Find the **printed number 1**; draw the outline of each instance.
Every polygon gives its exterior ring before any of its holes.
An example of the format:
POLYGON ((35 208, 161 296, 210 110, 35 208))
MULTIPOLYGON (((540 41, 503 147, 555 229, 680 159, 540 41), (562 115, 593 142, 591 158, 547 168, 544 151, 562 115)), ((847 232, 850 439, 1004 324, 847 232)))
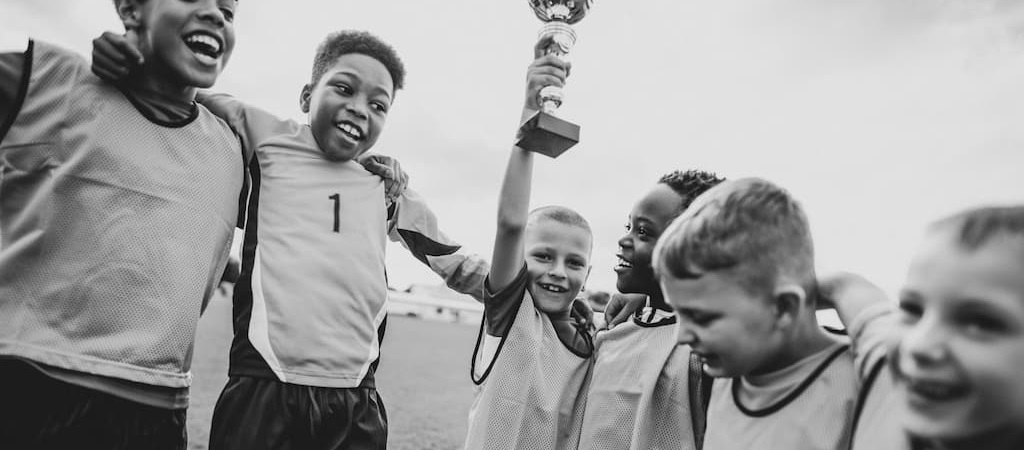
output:
POLYGON ((329 199, 332 199, 334 204, 333 225, 333 232, 337 233, 339 232, 340 218, 340 194, 335 194, 329 196, 329 199))

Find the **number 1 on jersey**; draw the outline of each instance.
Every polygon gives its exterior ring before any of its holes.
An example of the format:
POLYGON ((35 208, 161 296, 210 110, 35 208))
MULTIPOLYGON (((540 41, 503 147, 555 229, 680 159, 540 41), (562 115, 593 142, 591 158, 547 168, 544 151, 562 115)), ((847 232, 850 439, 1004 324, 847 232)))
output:
POLYGON ((340 218, 340 194, 335 194, 329 196, 329 199, 333 200, 334 205, 333 216, 333 232, 337 233, 339 232, 340 218))

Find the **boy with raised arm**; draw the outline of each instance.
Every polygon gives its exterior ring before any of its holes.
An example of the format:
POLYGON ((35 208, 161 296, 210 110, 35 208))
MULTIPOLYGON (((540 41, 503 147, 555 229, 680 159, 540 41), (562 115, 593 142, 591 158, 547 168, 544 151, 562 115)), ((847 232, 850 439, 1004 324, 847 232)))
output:
POLYGON ((850 425, 857 393, 857 380, 848 338, 832 335, 817 323, 816 312, 818 299, 811 234, 803 209, 785 190, 758 178, 724 182, 699 197, 667 230, 656 245, 653 262, 667 300, 678 318, 678 341, 701 357, 706 374, 716 377, 709 403, 704 449, 715 450, 762 448, 802 450, 839 450, 847 447, 850 425))
MULTIPOLYGON (((592 237, 589 225, 577 212, 561 206, 546 206, 529 213, 533 152, 514 146, 511 153, 499 200, 497 231, 491 267, 486 284, 484 316, 471 364, 472 379, 479 387, 470 411, 468 435, 464 446, 468 450, 511 449, 575 449, 579 435, 582 389, 590 366, 593 349, 586 320, 572 304, 589 275, 592 237)), ((526 100, 522 118, 527 119, 538 106, 538 92, 545 85, 562 86, 569 66, 555 56, 544 56, 538 51, 537 58, 528 70, 526 100)))

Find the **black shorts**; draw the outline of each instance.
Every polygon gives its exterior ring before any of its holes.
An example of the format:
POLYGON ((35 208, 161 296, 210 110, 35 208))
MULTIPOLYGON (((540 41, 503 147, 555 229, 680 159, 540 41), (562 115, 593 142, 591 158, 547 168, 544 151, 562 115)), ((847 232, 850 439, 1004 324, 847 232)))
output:
POLYGON ((384 450, 387 443, 387 418, 383 403, 376 389, 370 387, 342 388, 315 387, 284 383, 279 381, 253 377, 231 377, 220 395, 214 410, 210 435, 210 450, 257 450, 264 449, 287 450, 384 450))
POLYGON ((0 448, 14 450, 28 449, 39 450, 78 449, 89 448, 119 450, 149 449, 158 450, 183 450, 187 446, 185 409, 173 410, 159 408, 138 403, 108 394, 53 379, 25 362, 14 359, 0 359, 0 448))

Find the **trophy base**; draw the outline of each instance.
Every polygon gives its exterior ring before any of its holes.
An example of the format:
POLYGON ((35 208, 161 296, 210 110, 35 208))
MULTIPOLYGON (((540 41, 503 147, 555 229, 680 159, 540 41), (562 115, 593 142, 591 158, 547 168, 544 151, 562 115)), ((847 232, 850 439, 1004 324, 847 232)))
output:
POLYGON ((579 126, 542 111, 539 111, 528 120, 520 127, 516 143, 518 147, 554 158, 565 152, 579 141, 579 126))

